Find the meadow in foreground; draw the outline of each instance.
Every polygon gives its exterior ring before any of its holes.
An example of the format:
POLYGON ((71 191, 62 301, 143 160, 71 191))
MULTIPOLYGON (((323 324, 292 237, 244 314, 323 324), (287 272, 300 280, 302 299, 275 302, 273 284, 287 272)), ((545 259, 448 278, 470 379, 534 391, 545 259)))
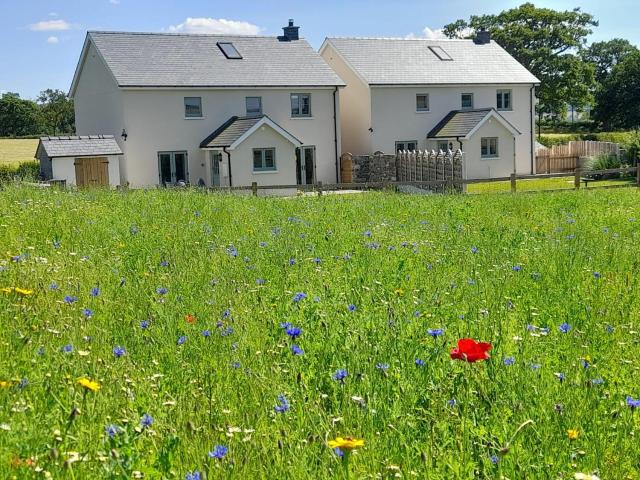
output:
POLYGON ((640 198, 636 189, 548 194, 414 197, 388 193, 285 199, 246 198, 189 191, 81 192, 7 188, 0 192, 0 478, 8 478, 408 478, 566 478, 638 479, 640 474, 638 352, 640 198), (454 350, 464 338, 490 343, 473 358, 454 350))

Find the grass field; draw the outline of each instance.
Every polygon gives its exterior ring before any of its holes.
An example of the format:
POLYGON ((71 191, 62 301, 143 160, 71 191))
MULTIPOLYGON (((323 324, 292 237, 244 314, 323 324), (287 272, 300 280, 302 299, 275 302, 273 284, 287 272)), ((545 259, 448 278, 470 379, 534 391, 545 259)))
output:
MULTIPOLYGON (((575 189, 574 177, 560 177, 558 178, 549 178, 521 180, 517 180, 516 185, 516 190, 522 192, 552 190, 575 189)), ((510 181, 498 182, 471 184, 467 185, 467 192, 471 194, 490 193, 505 193, 510 192, 511 186, 510 181)), ((581 182, 581 188, 589 188, 611 186, 623 186, 635 184, 635 179, 627 178, 623 179, 617 179, 601 180, 592 182, 586 187, 581 182)))
POLYGON ((0 165, 12 164, 16 164, 33 161, 38 144, 38 139, 0 139, 0 165))
POLYGON ((0 192, 0 344, 0 478, 102 478, 197 478, 281 478, 573 479, 576 473, 595 474, 606 480, 640 478, 639 360, 640 198, 636 188, 526 195, 416 196, 377 193, 311 198, 269 199, 176 191, 92 192, 33 190, 9 186, 0 192), (473 363, 451 358, 450 351, 464 337, 492 343, 491 359, 473 363), (365 442, 349 455, 349 441, 336 453, 328 442, 347 435, 365 442))

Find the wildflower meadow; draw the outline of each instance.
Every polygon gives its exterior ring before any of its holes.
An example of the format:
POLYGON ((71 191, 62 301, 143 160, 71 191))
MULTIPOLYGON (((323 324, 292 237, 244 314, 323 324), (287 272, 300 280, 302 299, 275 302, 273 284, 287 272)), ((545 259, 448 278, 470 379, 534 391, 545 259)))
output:
POLYGON ((639 342, 640 198, 636 189, 507 195, 412 196, 390 193, 271 199, 193 191, 56 191, 7 185, 0 193, 0 478, 299 479, 333 478, 520 479, 640 479, 640 408, 639 342))

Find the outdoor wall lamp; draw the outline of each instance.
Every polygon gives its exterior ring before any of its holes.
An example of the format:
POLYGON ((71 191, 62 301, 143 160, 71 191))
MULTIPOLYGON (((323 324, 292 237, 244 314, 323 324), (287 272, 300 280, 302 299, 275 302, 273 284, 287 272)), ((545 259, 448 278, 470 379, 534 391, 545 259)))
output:
POLYGON ((125 142, 127 141, 128 133, 127 135, 126 129, 123 129, 122 132, 121 136, 125 142))

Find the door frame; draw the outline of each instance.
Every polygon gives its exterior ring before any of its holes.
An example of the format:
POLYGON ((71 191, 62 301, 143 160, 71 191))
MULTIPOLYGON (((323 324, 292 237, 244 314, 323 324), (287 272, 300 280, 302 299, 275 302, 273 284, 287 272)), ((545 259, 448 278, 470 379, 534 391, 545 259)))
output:
POLYGON ((171 185, 176 185, 177 181, 175 155, 180 154, 184 154, 185 158, 185 183, 189 184, 189 162, 188 151, 184 150, 178 150, 174 151, 161 151, 157 152, 157 161, 159 180, 160 185, 166 186, 162 179, 162 173, 160 155, 170 155, 170 163, 171 185))
POLYGON ((222 186, 222 171, 223 161, 222 150, 210 150, 209 157, 210 164, 211 182, 211 186, 216 187, 222 186), (216 185, 214 181, 214 175, 213 166, 216 161, 218 162, 218 184, 216 185), (219 161, 215 158, 219 154, 219 161))
POLYGON ((308 185, 306 177, 306 170, 305 151, 310 150, 313 152, 313 157, 312 162, 313 166, 312 179, 311 184, 315 184, 317 180, 316 171, 316 146, 312 145, 304 145, 296 148, 296 177, 297 177, 298 163, 300 161, 300 183, 298 183, 298 179, 296 178, 296 183, 300 185, 308 185))

